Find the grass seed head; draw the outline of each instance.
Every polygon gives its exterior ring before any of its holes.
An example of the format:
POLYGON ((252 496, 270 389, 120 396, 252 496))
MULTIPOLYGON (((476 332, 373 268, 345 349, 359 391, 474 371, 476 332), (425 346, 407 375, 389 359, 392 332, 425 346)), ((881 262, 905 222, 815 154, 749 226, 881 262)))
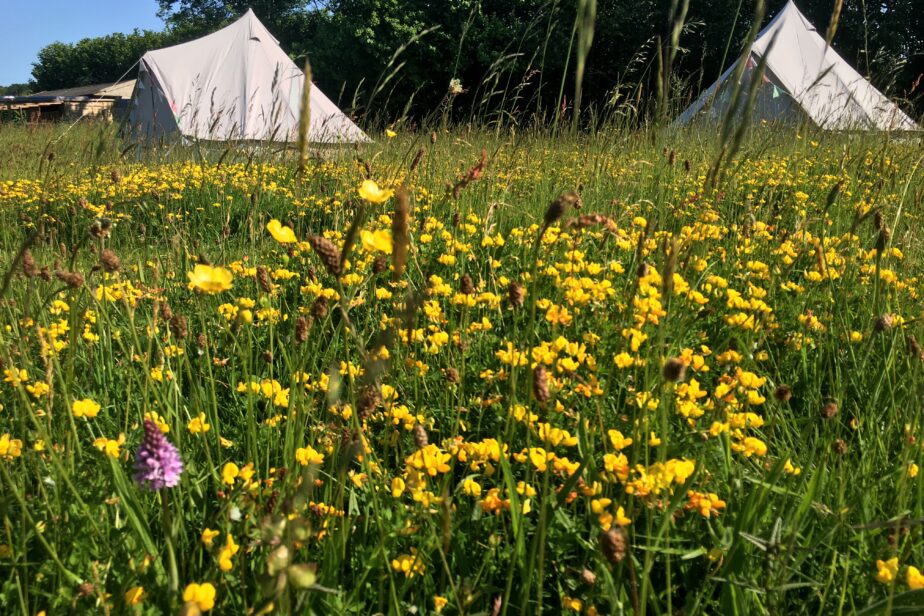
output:
POLYGON ((428 435, 426 430, 423 425, 419 423, 415 425, 413 432, 413 437, 415 445, 418 449, 424 449, 428 444, 428 435))
POLYGON ((304 344, 308 339, 311 326, 311 320, 303 315, 297 318, 295 324, 295 341, 297 345, 304 344))
POLYGON ((596 582, 597 577, 595 573, 586 568, 581 571, 580 577, 583 583, 592 587, 596 582))
POLYGON ((410 199, 408 194, 403 186, 396 191, 395 208, 392 220, 392 254, 393 278, 397 281, 403 276, 409 250, 410 199))
POLYGON ((78 272, 58 271, 54 274, 58 279, 72 288, 78 288, 84 285, 85 280, 83 275, 78 272))
POLYGON ((549 204, 544 216, 544 225, 547 227, 553 225, 567 213, 570 208, 580 209, 582 205, 582 201, 577 192, 569 191, 560 195, 549 204))
POLYGON ((547 402, 550 398, 550 392, 548 380, 548 375, 546 367, 542 364, 538 364, 533 370, 533 393, 536 400, 541 403, 547 402))
POLYGON ((779 384, 775 389, 773 393, 775 399, 781 402, 788 402, 792 396, 792 392, 790 386, 783 384, 779 384))
POLYGON ((367 385, 360 390, 357 400, 357 408, 360 418, 365 419, 371 415, 382 401, 381 395, 377 386, 373 385, 367 385))
POLYGON ((262 291, 267 294, 272 293, 273 287, 270 279, 270 275, 268 270, 265 266, 261 265, 256 268, 255 278, 262 291))
POLYGON ((884 313, 878 317, 874 323, 874 331, 879 332, 887 332, 894 328, 894 316, 888 313, 884 313))
POLYGON ((662 375, 665 380, 671 382, 679 382, 684 380, 686 373, 687 366, 684 362, 677 358, 669 358, 664 364, 662 368, 662 375))
POLYGON ((175 313, 169 321, 169 328, 174 337, 181 340, 186 338, 188 335, 188 328, 187 319, 182 315, 175 313))
POLYGON ((103 270, 109 273, 114 273, 121 270, 121 263, 119 258, 113 250, 109 249, 104 249, 100 255, 100 263, 102 266, 103 270))
POLYGON ((342 273, 341 253, 339 248, 330 240, 321 236, 315 235, 308 235, 308 241, 317 256, 327 270, 332 276, 337 277, 342 273))
POLYGON ((33 278, 39 276, 39 269, 36 264, 34 257, 30 250, 26 249, 23 253, 21 263, 23 274, 28 278, 33 278))
POLYGON ((525 288, 520 284, 513 280, 508 287, 508 300, 514 308, 521 308, 525 302, 525 288))
POLYGON ((464 274, 460 280, 460 292, 465 295, 470 295, 474 294, 476 290, 472 278, 468 274, 464 274))
POLYGON ((601 551, 606 560, 613 565, 621 563, 626 557, 628 546, 627 538, 624 530, 616 525, 600 535, 600 543, 601 551))
POLYGON ((324 319, 328 314, 329 304, 327 298, 323 296, 319 296, 312 305, 311 310, 311 314, 315 319, 320 320, 324 319))

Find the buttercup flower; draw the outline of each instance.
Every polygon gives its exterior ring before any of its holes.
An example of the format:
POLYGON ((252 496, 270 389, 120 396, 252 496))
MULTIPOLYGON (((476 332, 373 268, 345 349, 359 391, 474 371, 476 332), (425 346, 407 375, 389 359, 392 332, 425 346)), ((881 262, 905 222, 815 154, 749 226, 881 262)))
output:
POLYGON ((233 277, 230 271, 222 267, 214 267, 202 264, 197 264, 194 268, 193 272, 187 274, 189 281, 189 289, 211 294, 219 293, 231 289, 233 277))
POLYGON ((144 423, 145 436, 141 446, 137 452, 134 467, 134 479, 140 487, 154 491, 176 486, 183 471, 183 463, 179 453, 175 446, 170 443, 154 422, 146 419, 144 423))
POLYGON ((390 189, 381 189, 375 181, 366 179, 361 185, 358 191, 359 196, 370 203, 379 204, 386 202, 393 196, 394 191, 390 189))
POLYGON ((293 230, 287 226, 283 226, 278 219, 272 219, 266 226, 267 229, 276 241, 283 244, 292 243, 296 242, 297 240, 293 230))

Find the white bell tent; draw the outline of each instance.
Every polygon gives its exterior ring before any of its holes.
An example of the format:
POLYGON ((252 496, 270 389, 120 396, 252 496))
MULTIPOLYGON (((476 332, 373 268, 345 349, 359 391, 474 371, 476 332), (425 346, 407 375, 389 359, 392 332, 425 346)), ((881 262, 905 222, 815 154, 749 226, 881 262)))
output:
MULTIPOLYGON (((807 119, 824 130, 919 130, 917 124, 896 105, 868 82, 829 46, 791 0, 758 35, 750 50, 742 76, 742 90, 737 104, 739 112, 744 109, 744 100, 761 59, 765 60, 765 70, 753 102, 753 120, 797 124, 807 119)), ((694 119, 716 122, 724 116, 732 103, 733 82, 740 58, 674 121, 682 126, 694 119)))
MULTIPOLYGON (((139 140, 159 139, 178 132, 182 137, 210 140, 297 141, 305 77, 303 72, 283 51, 276 40, 249 9, 241 18, 223 29, 189 42, 145 53, 140 62, 138 78, 131 102, 128 120, 130 133, 139 140)), ((310 89, 310 121, 309 140, 314 143, 347 143, 368 141, 368 137, 328 98, 313 83, 310 89)))

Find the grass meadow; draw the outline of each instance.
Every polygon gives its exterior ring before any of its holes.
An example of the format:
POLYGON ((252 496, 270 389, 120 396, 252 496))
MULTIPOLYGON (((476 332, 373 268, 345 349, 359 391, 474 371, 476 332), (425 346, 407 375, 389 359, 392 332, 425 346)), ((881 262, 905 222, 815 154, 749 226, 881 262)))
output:
POLYGON ((923 153, 917 140, 758 128, 728 153, 713 132, 600 130, 580 136, 522 131, 402 130, 359 147, 314 152, 302 169, 294 152, 183 147, 140 154, 98 127, 32 127, 2 125, 0 133, 0 611, 6 614, 491 614, 909 614, 924 611, 922 461, 924 374, 923 153))

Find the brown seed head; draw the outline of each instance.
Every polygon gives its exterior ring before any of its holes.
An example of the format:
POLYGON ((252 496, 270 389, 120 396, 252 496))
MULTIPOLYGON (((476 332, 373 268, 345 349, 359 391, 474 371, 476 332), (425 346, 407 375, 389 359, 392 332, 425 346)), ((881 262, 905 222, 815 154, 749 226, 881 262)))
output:
POLYGON ((329 273, 333 276, 338 277, 342 272, 341 253, 339 248, 330 240, 321 236, 315 235, 308 235, 308 241, 317 256, 329 273))
POLYGON ((413 173, 419 165, 426 151, 422 146, 418 151, 409 168, 409 173, 413 173))
POLYGON ((428 437, 427 432, 423 425, 418 423, 414 426, 413 435, 414 443, 418 449, 424 449, 428 444, 428 437))
POLYGON ((39 275, 39 269, 36 264, 34 257, 29 249, 23 251, 21 263, 23 274, 29 278, 33 278, 39 275))
POLYGON ((372 270, 375 275, 380 274, 387 270, 388 266, 386 259, 380 255, 375 257, 372 266, 372 270))
POLYGON ((839 410, 837 403, 832 400, 828 400, 823 406, 821 410, 821 415, 823 419, 828 420, 834 418, 838 414, 839 410))
POLYGON ((585 568, 581 572, 580 576, 582 583, 593 586, 596 582, 597 576, 590 570, 585 568))
POLYGON ((775 399, 781 402, 788 402, 792 396, 792 392, 790 387, 784 384, 779 384, 781 385, 777 386, 773 393, 775 399))
POLYGON ((169 329, 176 339, 185 339, 188 335, 188 326, 186 318, 182 315, 175 313, 169 322, 169 329))
POLYGON ((262 291, 267 294, 272 293, 273 287, 268 269, 265 266, 261 265, 256 268, 255 278, 262 291))
POLYGON ((508 287, 508 300, 514 308, 520 308, 524 305, 526 292, 524 287, 520 284, 512 280, 508 287))
POLYGON ((555 224, 572 206, 576 209, 580 209, 582 202, 580 197, 576 192, 570 191, 562 194, 552 201, 549 205, 544 216, 544 225, 547 227, 555 224))
POLYGON ((884 224, 884 222, 882 214, 880 210, 876 210, 874 213, 873 223, 874 227, 877 231, 882 231, 884 224))
POLYGON ((317 320, 323 320, 327 316, 328 310, 328 302, 327 298, 323 296, 319 296, 312 305, 311 310, 311 315, 317 320))
POLYGON ((667 359, 662 368, 662 375, 665 380, 671 382, 678 382, 684 380, 687 367, 685 363, 677 357, 667 359))
POLYGON ((100 262, 104 270, 105 271, 111 273, 118 272, 121 268, 121 263, 119 258, 114 251, 105 248, 100 255, 100 262))
POLYGON ((885 249, 889 242, 891 238, 891 232, 887 226, 883 225, 878 234, 876 243, 875 248, 877 252, 881 254, 885 249))
POLYGON ((844 440, 839 438, 834 441, 833 445, 833 449, 837 454, 841 455, 845 455, 849 449, 847 444, 844 440))
POLYGON ((295 338, 296 344, 302 344, 307 342, 311 326, 311 321, 304 316, 300 316, 296 319, 295 328, 295 338))
POLYGON ((77 272, 59 271, 55 273, 57 278, 72 288, 77 288, 82 287, 85 281, 83 275, 77 272))
POLYGON ((378 387, 374 385, 367 385, 360 390, 357 402, 357 408, 360 418, 364 419, 368 418, 382 401, 378 387))
POLYGON ((402 277, 406 266, 409 249, 410 198, 403 186, 396 191, 395 208, 392 220, 392 253, 393 279, 397 281, 402 277))
POLYGON ((271 351, 267 350, 261 354, 261 357, 265 363, 270 364, 272 364, 273 360, 273 354, 271 351))
POLYGON ((451 384, 456 384, 460 382, 460 375, 457 369, 453 367, 448 367, 444 372, 444 376, 447 382, 451 384))
POLYGON ((536 400, 542 404, 546 402, 551 398, 548 380, 548 375, 546 367, 542 364, 538 364, 533 370, 533 393, 536 400))
POLYGON ((605 532, 600 535, 600 541, 601 551, 606 560, 613 565, 620 563, 625 559, 627 552, 627 538, 624 530, 620 527, 616 526, 605 532))
POLYGON ((888 313, 884 313, 876 319, 874 326, 874 331, 879 332, 883 332, 891 330, 894 326, 894 316, 888 313))
POLYGON ((470 295, 474 294, 476 290, 471 277, 467 274, 464 274, 460 280, 460 292, 465 295, 470 295))

